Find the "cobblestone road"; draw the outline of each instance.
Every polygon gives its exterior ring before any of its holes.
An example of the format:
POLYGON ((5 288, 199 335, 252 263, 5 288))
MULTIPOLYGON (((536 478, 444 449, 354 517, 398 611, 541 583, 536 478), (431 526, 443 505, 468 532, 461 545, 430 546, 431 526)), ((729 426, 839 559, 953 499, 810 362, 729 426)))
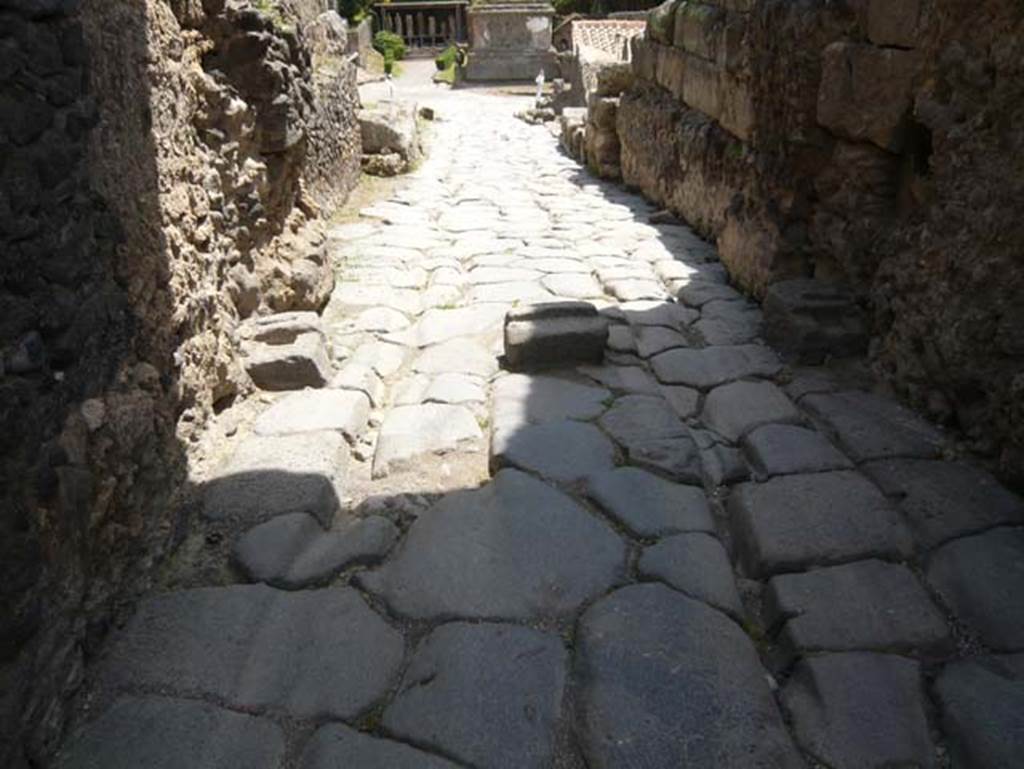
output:
POLYGON ((334 351, 330 387, 282 394, 236 436, 235 454, 204 487, 206 525, 226 534, 231 567, 146 599, 92 667, 81 729, 65 746, 59 767, 399 768, 404 767, 906 767, 1019 765, 1024 726, 1024 535, 1022 502, 973 466, 953 461, 946 436, 895 404, 824 371, 788 369, 760 340, 761 311, 729 287, 713 250, 685 227, 647 223, 653 207, 621 188, 596 181, 560 153, 547 130, 513 120, 518 100, 475 92, 439 97, 429 160, 394 192, 331 233, 340 280, 322 321, 334 351), (604 364, 526 375, 501 371, 501 324, 509 307, 557 298, 593 300, 613 322, 604 364))

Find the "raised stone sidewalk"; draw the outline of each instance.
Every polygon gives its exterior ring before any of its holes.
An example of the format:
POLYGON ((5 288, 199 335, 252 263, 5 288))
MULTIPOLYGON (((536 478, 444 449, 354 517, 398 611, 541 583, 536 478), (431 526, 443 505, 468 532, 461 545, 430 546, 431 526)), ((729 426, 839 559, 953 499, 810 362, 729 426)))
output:
POLYGON ((595 181, 557 151, 553 137, 513 119, 518 100, 464 91, 436 103, 439 123, 427 162, 398 190, 331 234, 339 284, 322 320, 286 319, 296 330, 272 351, 258 349, 262 382, 312 371, 314 388, 281 393, 235 437, 234 455, 203 485, 200 549, 211 546, 213 564, 179 578, 191 587, 153 594, 112 636, 92 669, 79 723, 55 764, 65 769, 298 769, 732 767, 1019 767, 1024 721, 1024 504, 980 469, 954 457, 947 436, 900 406, 824 369, 791 369, 761 339, 761 312, 730 287, 712 249, 684 226, 648 224, 653 207, 626 191, 595 181), (503 317, 514 306, 554 300, 591 300, 612 323, 604 363, 512 374, 501 367, 503 317))

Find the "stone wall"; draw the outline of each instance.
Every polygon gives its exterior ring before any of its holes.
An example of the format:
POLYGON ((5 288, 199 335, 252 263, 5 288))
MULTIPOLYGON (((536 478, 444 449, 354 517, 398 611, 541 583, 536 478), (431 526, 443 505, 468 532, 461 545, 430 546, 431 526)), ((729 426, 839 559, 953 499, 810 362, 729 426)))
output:
POLYGON ((318 50, 292 5, 281 3, 270 14, 254 12, 246 2, 215 0, 0 0, 0 266, 0 718, 0 766, 40 765, 59 737, 68 698, 78 688, 84 665, 112 622, 146 584, 187 523, 189 470, 203 461, 204 433, 217 405, 252 388, 237 361, 230 335, 239 317, 275 309, 316 308, 325 301, 333 278, 323 260, 320 212, 342 200, 357 178, 360 149, 356 122, 354 76, 334 41, 318 50))
POLYGON ((685 218, 718 244, 722 259, 737 284, 758 298, 776 280, 808 276, 849 283, 874 320, 873 362, 904 396, 939 420, 963 429, 973 449, 997 457, 1005 474, 1024 483, 1024 352, 1011 329, 1022 327, 1018 300, 1024 287, 1024 268, 1014 250, 1021 239, 1021 198, 1024 128, 1019 119, 1024 85, 1020 66, 1024 7, 1012 0, 913 0, 897 3, 880 0, 724 0, 689 2, 665 2, 650 14, 647 38, 634 43, 633 61, 638 83, 624 95, 617 115, 624 180, 685 218))

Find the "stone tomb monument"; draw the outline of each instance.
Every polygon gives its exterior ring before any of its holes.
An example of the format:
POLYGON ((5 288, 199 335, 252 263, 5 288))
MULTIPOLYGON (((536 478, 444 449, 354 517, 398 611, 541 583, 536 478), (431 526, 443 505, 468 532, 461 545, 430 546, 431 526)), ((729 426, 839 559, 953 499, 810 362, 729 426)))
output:
POLYGON ((472 81, 499 81, 534 80, 542 70, 548 80, 558 75, 555 52, 552 46, 552 18, 555 10, 547 0, 476 0, 468 10, 470 37, 470 52, 465 79, 472 81))

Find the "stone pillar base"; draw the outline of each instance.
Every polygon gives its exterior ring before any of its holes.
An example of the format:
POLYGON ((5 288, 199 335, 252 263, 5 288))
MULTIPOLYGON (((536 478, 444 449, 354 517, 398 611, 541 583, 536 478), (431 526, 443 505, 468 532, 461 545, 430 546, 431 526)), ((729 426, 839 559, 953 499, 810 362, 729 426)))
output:
POLYGON ((539 72, 544 71, 547 81, 559 76, 560 72, 554 52, 525 53, 521 52, 478 51, 470 54, 464 77, 468 81, 533 81, 539 72))

